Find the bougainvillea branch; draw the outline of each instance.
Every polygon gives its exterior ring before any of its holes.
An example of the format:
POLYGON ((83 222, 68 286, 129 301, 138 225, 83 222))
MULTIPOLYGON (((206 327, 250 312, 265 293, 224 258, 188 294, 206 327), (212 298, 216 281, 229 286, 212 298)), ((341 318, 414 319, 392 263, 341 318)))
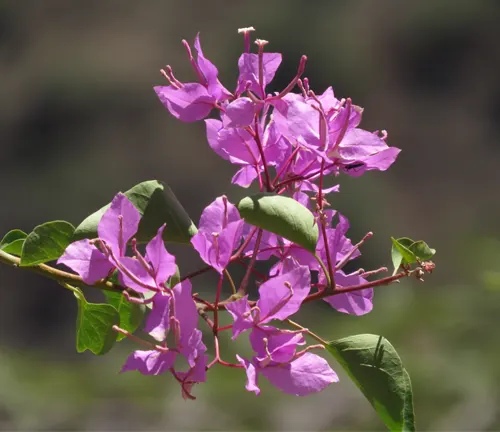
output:
POLYGON ((347 216, 331 208, 328 196, 341 191, 339 185, 325 187, 326 180, 335 180, 341 175, 359 177, 370 171, 385 171, 395 162, 401 149, 387 145, 387 132, 370 132, 359 127, 364 111, 349 98, 337 98, 330 86, 322 93, 314 92, 305 73, 307 57, 301 56, 296 75, 282 91, 268 92, 282 59, 281 53, 267 52, 268 41, 256 40, 257 52, 252 54, 251 27, 239 30, 244 39, 244 51, 238 59, 238 75, 235 88, 229 91, 219 80, 217 67, 204 55, 198 34, 192 45, 182 40, 196 79, 187 83, 175 76, 170 65, 160 72, 168 84, 153 87, 160 101, 173 117, 184 122, 204 121, 207 143, 216 155, 238 167, 230 182, 242 188, 258 188, 234 204, 223 194, 206 206, 196 227, 169 187, 156 181, 143 182, 124 193, 117 193, 108 206, 87 217, 76 229, 69 222, 55 221, 37 226, 30 235, 16 229, 6 234, 0 245, 0 262, 53 279, 73 293, 78 301, 77 350, 105 354, 118 341, 126 337, 145 349, 132 351, 120 371, 136 371, 145 375, 171 374, 185 399, 195 400, 195 386, 208 380, 213 366, 241 369, 248 391, 260 394, 259 380, 263 377, 278 389, 290 395, 304 396, 324 390, 339 379, 326 358, 335 358, 362 390, 390 430, 414 430, 411 386, 408 375, 392 345, 381 336, 365 334, 330 341, 295 321, 294 315, 311 302, 323 300, 336 312, 359 316, 373 311, 374 288, 391 285, 409 276, 421 280, 436 268, 431 259, 435 252, 424 242, 403 237, 390 239, 394 275, 368 281, 388 269, 384 266, 368 272, 361 268, 345 274, 346 264, 353 265, 371 231, 354 245, 348 237, 350 226, 347 216), (184 274, 167 248, 170 240, 193 247, 200 259, 200 269, 184 274), (222 355, 221 338, 231 333, 233 339, 248 336, 252 352, 249 357, 222 355), (192 291, 198 277, 208 272, 218 273, 218 282, 207 295, 192 291), (106 304, 88 303, 82 290, 88 287, 98 288, 106 294, 106 304), (236 265, 245 267, 241 280, 232 276, 229 268, 236 265), (223 312, 233 319, 231 325, 220 325, 223 312), (44 263, 53 262, 73 270, 73 274, 44 263), (206 337, 213 339, 213 353, 205 346, 206 337), (142 324, 143 336, 133 334, 142 324), (319 343, 307 345, 306 336, 319 343), (227 284, 232 293, 224 294, 227 284), (201 317, 204 333, 198 326, 201 317), (363 371, 370 366, 369 376, 363 371))

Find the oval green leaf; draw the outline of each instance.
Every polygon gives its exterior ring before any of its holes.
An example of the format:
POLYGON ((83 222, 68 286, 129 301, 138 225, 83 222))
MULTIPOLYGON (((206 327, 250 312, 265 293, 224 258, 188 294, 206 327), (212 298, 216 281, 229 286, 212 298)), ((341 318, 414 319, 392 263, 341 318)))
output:
POLYGON ((27 233, 23 231, 18 229, 15 229, 10 231, 6 234, 5 235, 0 242, 0 248, 3 248, 4 245, 11 243, 14 241, 21 239, 25 239, 27 237, 27 233))
POLYGON ((421 240, 422 241, 417 241, 413 243, 409 246, 409 250, 421 261, 425 261, 430 259, 435 255, 436 251, 436 250, 429 247, 425 242, 421 240))
POLYGON ((15 229, 8 232, 3 238, 0 242, 0 249, 7 253, 18 256, 20 256, 22 251, 22 247, 27 234, 21 230, 15 229))
POLYGON ((394 270, 393 275, 395 275, 401 264, 410 264, 416 262, 416 255, 408 248, 415 242, 408 238, 403 238, 395 239, 391 237, 392 242, 392 246, 391 253, 394 270))
POLYGON ((120 321, 120 316, 117 310, 112 306, 108 304, 98 304, 88 303, 80 290, 76 289, 74 294, 78 301, 77 329, 76 336, 76 348, 79 353, 89 350, 96 355, 101 355, 107 353, 113 346, 117 338, 116 332, 112 329, 113 325, 119 325, 120 321))
MULTIPOLYGON (((106 290, 103 292, 107 300, 107 302, 117 310, 119 314, 119 326, 123 329, 129 331, 130 333, 134 333, 141 323, 145 313, 145 306, 127 301, 124 295, 119 292, 115 292, 106 290)), ((119 341, 126 337, 124 334, 119 333, 116 340, 119 341)))
POLYGON ((31 266, 55 260, 59 258, 70 243, 74 232, 73 225, 65 221, 51 221, 38 226, 27 236, 22 247, 20 266, 31 266))
POLYGON ((411 382, 399 356, 394 348, 386 339, 381 336, 370 334, 361 334, 329 342, 326 348, 330 352, 346 371, 351 378, 372 405, 390 431, 415 431, 415 425, 411 382))
POLYGON ((318 228, 313 215, 307 208, 295 200, 291 198, 275 194, 265 193, 255 194, 242 199, 237 206, 242 217, 247 222, 253 225, 279 235, 297 244, 314 253, 315 251, 318 239, 318 228))
MULTIPOLYGON (((153 238, 161 226, 166 222, 166 228, 163 235, 164 241, 180 243, 188 243, 190 239, 198 231, 186 212, 169 187, 155 180, 140 183, 124 193, 142 215, 136 239, 141 243, 147 242, 153 238)), ((105 211, 109 208, 109 204, 85 219, 75 230, 73 241, 89 238, 97 238, 97 227, 105 211)))

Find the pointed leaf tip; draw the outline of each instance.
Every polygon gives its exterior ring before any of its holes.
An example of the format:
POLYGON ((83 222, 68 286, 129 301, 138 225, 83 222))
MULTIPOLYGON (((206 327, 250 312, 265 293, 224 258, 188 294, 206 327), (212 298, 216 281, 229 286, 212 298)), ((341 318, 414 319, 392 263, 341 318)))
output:
POLYGON ((109 304, 95 304, 87 302, 81 290, 75 288, 75 296, 78 302, 77 328, 76 331, 76 348, 79 353, 89 350, 96 355, 102 355, 108 352, 113 346, 117 338, 117 334, 113 329, 113 325, 120 325, 120 316, 117 310, 109 304))
POLYGON ((411 382, 407 371, 403 366, 400 358, 393 346, 386 339, 381 336, 370 334, 361 334, 329 342, 326 348, 330 352, 346 371, 352 380, 363 393, 387 427, 392 431, 415 431, 415 423, 411 382))

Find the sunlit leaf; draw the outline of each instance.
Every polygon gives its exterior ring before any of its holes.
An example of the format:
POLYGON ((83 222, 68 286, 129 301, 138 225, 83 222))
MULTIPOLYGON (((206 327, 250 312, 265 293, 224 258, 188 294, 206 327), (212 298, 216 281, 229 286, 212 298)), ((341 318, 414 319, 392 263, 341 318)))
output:
POLYGON ((370 334, 361 334, 329 342, 326 348, 336 359, 372 405, 386 426, 392 431, 415 431, 415 425, 412 390, 409 375, 403 366, 400 358, 393 346, 382 336, 370 334))
MULTIPOLYGON (((106 290, 103 292, 109 304, 113 306, 119 312, 119 326, 123 329, 129 331, 130 333, 134 333, 141 323, 145 313, 145 306, 127 301, 124 295, 119 292, 115 292, 106 290)), ((124 334, 118 334, 117 340, 119 341, 126 337, 124 334)))
MULTIPOLYGON (((149 241, 156 235, 159 228, 166 222, 166 228, 163 234, 164 240, 169 242, 188 243, 190 239, 198 230, 186 212, 169 187, 155 180, 140 183, 124 193, 142 215, 141 220, 136 238, 138 242, 143 243, 149 241)), ((97 238, 97 227, 105 211, 109 208, 108 204, 85 219, 75 230, 73 241, 85 238, 97 238)))
POLYGON ((89 350, 96 355, 101 355, 107 353, 112 347, 117 339, 117 334, 111 327, 120 324, 120 316, 115 307, 108 304, 98 304, 88 303, 80 290, 75 289, 75 296, 78 302, 77 328, 76 337, 76 348, 79 353, 89 350))
POLYGON ((8 232, 3 238, 0 242, 0 249, 7 253, 14 255, 19 256, 21 255, 23 243, 27 236, 27 234, 21 230, 15 229, 8 232))
POLYGON ((318 238, 318 227, 314 219, 314 215, 304 206, 295 200, 291 198, 275 194, 262 193, 243 198, 237 205, 239 211, 242 217, 248 223, 281 236, 299 245, 312 252, 315 251, 318 238))
POLYGON ((51 221, 38 226, 25 238, 22 249, 20 266, 31 266, 55 260, 59 258, 70 243, 73 235, 74 229, 73 225, 65 221, 51 221))

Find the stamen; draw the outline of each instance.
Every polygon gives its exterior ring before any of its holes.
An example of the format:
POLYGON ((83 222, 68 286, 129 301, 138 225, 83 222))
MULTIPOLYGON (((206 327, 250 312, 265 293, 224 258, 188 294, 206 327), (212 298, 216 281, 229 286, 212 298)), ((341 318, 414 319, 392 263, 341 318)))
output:
POLYGON ((335 148, 338 146, 344 137, 348 127, 349 123, 352 105, 351 99, 347 97, 346 102, 346 106, 345 108, 347 112, 346 119, 346 120, 340 133, 335 144, 335 148))
POLYGON ((265 97, 265 93, 263 77, 263 62, 264 46, 268 44, 268 41, 259 39, 258 38, 255 42, 258 46, 259 70, 259 86, 261 90, 262 96, 264 99, 265 97))
POLYGON ((275 307, 270 310, 266 316, 256 322, 257 324, 263 321, 269 317, 270 316, 274 315, 280 311, 290 300, 293 296, 294 295, 294 291, 290 282, 286 281, 285 280, 284 284, 289 290, 290 291, 288 295, 282 298, 275 306, 275 307))
POLYGON ((119 270, 140 286, 155 292, 162 291, 159 288, 147 285, 136 277, 136 276, 120 263, 120 262, 114 255, 111 249, 108 247, 109 256, 108 258, 112 260, 114 263, 116 268, 119 270))
POLYGON ((192 54, 191 49, 189 43, 185 40, 183 38, 182 43, 186 49, 189 57, 189 60, 201 84, 206 87, 208 86, 207 80, 201 71, 199 67, 192 54))
POLYGON ((247 28, 242 28, 238 29, 238 34, 243 33, 244 37, 244 51, 247 53, 251 52, 250 51, 250 32, 254 31, 256 30, 252 27, 245 27, 247 28))
POLYGON ((310 89, 309 85, 309 81, 307 77, 303 79, 304 88, 306 89, 306 93, 309 93, 310 89))
POLYGON ((119 228, 118 243, 120 256, 124 256, 125 252, 124 250, 123 233, 123 215, 119 215, 118 218, 119 224, 119 228))
POLYGON ((260 314, 261 312, 259 307, 257 306, 255 306, 243 314, 242 315, 244 319, 251 317, 254 323, 257 324, 260 322, 260 314))
POLYGON ((124 335, 128 338, 150 349, 153 349, 160 352, 165 353, 169 352, 169 349, 165 346, 161 346, 142 339, 134 335, 128 331, 123 329, 116 325, 112 325, 112 330, 116 332, 124 335))
POLYGON ((152 267, 149 263, 147 263, 145 259, 141 254, 137 248, 137 242, 136 238, 132 238, 132 249, 137 259, 143 267, 154 280, 156 276, 156 275, 153 268, 152 267))
POLYGON ((327 146, 328 142, 327 141, 328 136, 327 132, 328 130, 328 126, 325 114, 321 102, 317 97, 313 91, 309 91, 309 96, 315 100, 320 106, 313 106, 313 108, 317 110, 319 114, 319 121, 320 143, 320 148, 324 150, 327 146))
POLYGON ((173 330, 175 345, 178 349, 180 345, 181 336, 180 331, 180 323, 178 319, 175 316, 171 315, 169 320, 170 322, 170 328, 173 330))
MULTIPOLYGON (((293 90, 294 86, 300 81, 300 77, 301 77, 305 70, 305 66, 307 61, 307 56, 303 55, 302 54, 299 64, 298 70, 296 75, 283 91, 277 96, 273 97, 270 98, 273 99, 278 99, 282 98, 292 90, 293 90)), ((304 89, 301 82, 299 86, 303 92, 304 93, 304 97, 306 97, 306 92, 305 94, 304 89)))
POLYGON ((266 358, 263 360, 259 361, 259 363, 261 367, 265 367, 269 365, 271 363, 272 359, 270 351, 269 352, 268 340, 267 338, 263 338, 264 347, 266 355, 266 358))
POLYGON ((343 99, 339 100, 337 104, 334 108, 335 111, 340 111, 343 106, 345 105, 346 101, 346 99, 345 98, 341 98, 343 99))
POLYGON ((212 235, 213 240, 213 244, 215 248, 216 256, 216 260, 219 261, 220 257, 220 250, 218 241, 219 233, 215 232, 213 232, 212 235))
POLYGON ((167 65, 165 69, 166 74, 170 77, 170 80, 178 87, 176 88, 181 88, 185 85, 183 83, 176 79, 173 73, 173 71, 170 65, 167 65))
POLYGON ((228 201, 227 196, 223 195, 222 198, 223 203, 224 207, 224 211, 222 224, 222 228, 225 229, 227 227, 228 223, 228 201))
POLYGON ((304 87, 301 79, 298 79, 297 82, 297 84, 302 93, 304 98, 308 97, 307 96, 307 95, 306 91, 304 87))
POLYGON ((290 361, 291 362, 292 362, 297 359, 304 355, 306 353, 310 351, 315 349, 324 350, 325 348, 325 346, 321 344, 314 344, 316 345, 311 345, 307 347, 303 350, 299 352, 298 351, 290 361))
POLYGON ((93 242, 99 245, 99 249, 109 260, 111 248, 107 245, 105 241, 99 238, 98 239, 92 240, 91 243, 93 242))
POLYGON ((330 157, 335 154, 336 150, 344 137, 348 127, 350 119, 352 104, 351 98, 347 98, 346 101, 346 108, 345 106, 346 114, 346 119, 339 134, 335 143, 332 149, 329 151, 328 156, 330 157))
POLYGON ((246 89, 247 95, 254 103, 259 104, 263 103, 263 101, 262 100, 257 98, 247 87, 246 89))
POLYGON ((385 272, 389 271, 387 267, 381 267, 381 268, 366 272, 361 272, 360 275, 361 277, 366 278, 370 277, 379 273, 385 272))
POLYGON ((160 72, 166 79, 173 88, 179 89, 180 87, 174 82, 171 79, 167 73, 164 69, 161 69, 160 72))
POLYGON ((136 297, 131 296, 129 292, 127 291, 122 291, 123 296, 125 297, 127 301, 131 303, 143 305, 150 302, 152 300, 147 300, 136 297))
POLYGON ((361 241, 356 244, 347 254, 335 267, 335 271, 342 269, 350 259, 354 253, 356 251, 357 251, 364 242, 373 236, 373 232, 368 232, 361 240, 361 241))

